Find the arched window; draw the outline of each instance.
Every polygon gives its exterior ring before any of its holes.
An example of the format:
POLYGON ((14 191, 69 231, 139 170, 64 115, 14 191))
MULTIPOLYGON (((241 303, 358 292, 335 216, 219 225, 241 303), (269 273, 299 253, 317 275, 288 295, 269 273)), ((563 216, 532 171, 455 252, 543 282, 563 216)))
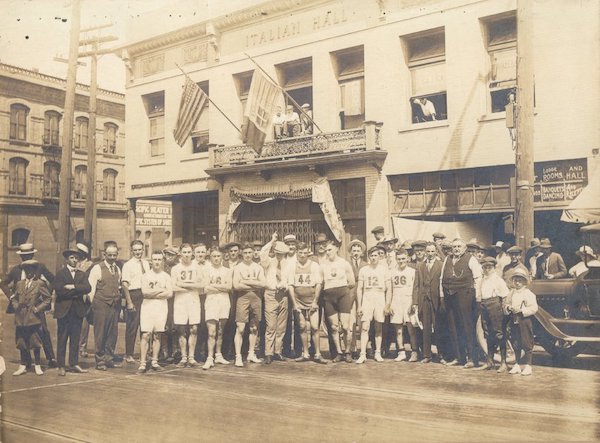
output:
POLYGON ((14 104, 10 106, 10 139, 13 140, 25 141, 27 138, 27 116, 29 112, 29 108, 24 105, 20 104, 14 104))
POLYGON ((44 163, 44 197, 52 198, 59 197, 60 187, 60 183, 59 179, 60 173, 60 164, 56 162, 48 161, 44 163))
POLYGON ((27 243, 29 238, 30 232, 28 229, 22 228, 17 228, 12 231, 11 240, 11 246, 13 247, 17 247, 22 244, 27 243))
POLYGON ((45 114, 44 135, 43 142, 45 145, 56 146, 60 146, 59 127, 59 123, 61 118, 61 114, 55 111, 47 111, 45 114))
POLYGON ((26 176, 28 161, 24 159, 19 157, 9 159, 9 194, 18 195, 26 195, 26 176))
POLYGON ((103 151, 104 153, 115 154, 116 152, 116 143, 118 127, 112 123, 106 123, 104 126, 104 136, 103 151))
POLYGON ((79 165, 75 167, 74 174, 74 183, 73 194, 75 199, 85 199, 87 194, 87 167, 84 165, 79 165))
POLYGON ((84 117, 77 117, 76 120, 74 140, 74 145, 75 149, 84 150, 88 150, 88 137, 89 123, 88 118, 84 117))
POLYGON ((117 171, 110 169, 106 169, 103 173, 103 201, 116 201, 116 181, 117 171))

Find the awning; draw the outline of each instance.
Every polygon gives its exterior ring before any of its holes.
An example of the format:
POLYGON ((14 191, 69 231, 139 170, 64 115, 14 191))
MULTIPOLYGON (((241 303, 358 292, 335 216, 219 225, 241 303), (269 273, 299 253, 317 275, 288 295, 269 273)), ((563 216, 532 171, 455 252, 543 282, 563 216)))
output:
POLYGON ((598 168, 589 180, 587 185, 562 213, 561 221, 575 223, 583 223, 587 224, 594 223, 600 223, 600 168, 598 168))

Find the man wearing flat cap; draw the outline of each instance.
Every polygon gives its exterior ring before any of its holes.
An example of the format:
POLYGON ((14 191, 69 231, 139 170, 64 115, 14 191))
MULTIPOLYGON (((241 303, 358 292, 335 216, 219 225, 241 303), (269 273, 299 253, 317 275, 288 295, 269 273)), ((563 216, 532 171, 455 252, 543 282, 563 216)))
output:
POLYGON ((443 241, 446 240, 446 235, 440 232, 434 232, 432 236, 433 237, 433 241, 436 246, 437 254, 440 259, 443 259, 445 255, 443 254, 442 245, 443 241))
POLYGON ((526 266, 522 263, 522 257, 523 249, 518 246, 511 246, 506 252, 510 258, 511 262, 505 266, 503 270, 502 277, 510 289, 512 282, 512 275, 517 267, 523 269, 529 274, 529 271, 526 266))
POLYGON ((540 241, 540 248, 543 254, 536 260, 536 279, 558 279, 567 277, 567 269, 561 255, 552 251, 552 245, 549 239, 545 238, 540 241))
POLYGON ((65 260, 65 266, 58 271, 52 286, 56 294, 54 314, 58 324, 57 343, 58 376, 66 376, 66 368, 65 364, 67 344, 69 341, 69 370, 75 373, 81 373, 88 372, 79 367, 79 345, 83 319, 87 312, 86 298, 91 289, 87 276, 84 272, 76 267, 82 255, 78 249, 66 249, 62 254, 65 260))
POLYGON ((371 231, 374 237, 376 242, 379 242, 383 240, 385 236, 384 230, 383 226, 375 226, 371 231))

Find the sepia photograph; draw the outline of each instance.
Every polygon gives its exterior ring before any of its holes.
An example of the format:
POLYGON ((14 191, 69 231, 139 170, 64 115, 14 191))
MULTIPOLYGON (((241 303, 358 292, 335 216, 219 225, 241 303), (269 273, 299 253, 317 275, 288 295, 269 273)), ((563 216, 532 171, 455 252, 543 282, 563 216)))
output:
POLYGON ((600 0, 0 0, 0 305, 0 442, 365 442, 600 441, 600 0))

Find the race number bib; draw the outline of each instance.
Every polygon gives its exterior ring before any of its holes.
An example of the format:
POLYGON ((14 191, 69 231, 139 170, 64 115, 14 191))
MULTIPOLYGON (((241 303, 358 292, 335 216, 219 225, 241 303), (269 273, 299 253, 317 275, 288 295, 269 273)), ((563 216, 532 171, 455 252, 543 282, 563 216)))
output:
POLYGON ((295 275, 294 286, 301 287, 310 287, 314 286, 313 280, 310 273, 296 273, 295 275))

